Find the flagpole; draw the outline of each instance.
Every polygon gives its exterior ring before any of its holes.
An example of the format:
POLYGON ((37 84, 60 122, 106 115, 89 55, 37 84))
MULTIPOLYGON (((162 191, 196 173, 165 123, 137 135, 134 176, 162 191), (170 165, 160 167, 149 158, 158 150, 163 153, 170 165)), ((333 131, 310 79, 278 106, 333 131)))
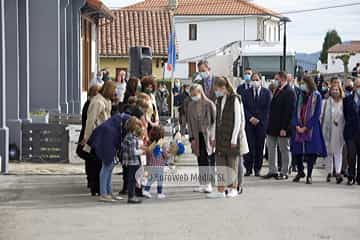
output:
MULTIPOLYGON (((175 122, 174 115, 174 90, 173 92, 174 86, 174 63, 171 70, 171 121, 172 123, 175 122)), ((174 34, 173 35, 174 47, 176 48, 175 32, 174 25, 174 11, 175 10, 171 9, 170 13, 171 15, 170 21, 171 20, 170 34, 174 34)), ((175 62, 176 60, 176 56, 174 60, 175 62)))

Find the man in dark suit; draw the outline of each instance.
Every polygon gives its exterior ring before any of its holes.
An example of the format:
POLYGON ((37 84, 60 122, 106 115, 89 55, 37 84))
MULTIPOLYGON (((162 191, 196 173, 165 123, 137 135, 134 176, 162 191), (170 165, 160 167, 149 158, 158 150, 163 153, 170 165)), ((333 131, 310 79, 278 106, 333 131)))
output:
POLYGON ((360 186, 360 78, 357 78, 354 83, 354 89, 352 94, 346 97, 343 101, 343 109, 345 121, 344 134, 344 138, 346 142, 347 148, 349 155, 349 160, 348 185, 353 185, 356 181, 360 186), (355 169, 357 164, 357 170, 355 169))
POLYGON ((199 71, 197 75, 194 76, 193 83, 197 83, 201 85, 203 88, 205 94, 208 98, 214 102, 215 102, 216 98, 215 94, 214 89, 215 76, 211 73, 211 69, 207 60, 200 60, 197 65, 199 71))
POLYGON ((244 74, 243 78, 245 82, 239 85, 237 89, 237 93, 243 98, 244 98, 244 94, 247 89, 251 88, 250 84, 252 73, 252 69, 250 68, 246 68, 244 72, 244 74))
POLYGON ((268 123, 268 118, 270 107, 271 98, 271 94, 269 90, 261 86, 261 82, 260 75, 256 73, 252 75, 251 83, 250 81, 251 88, 247 89, 243 94, 243 98, 244 108, 246 123, 245 129, 249 147, 249 153, 244 156, 244 163, 246 170, 245 176, 251 176, 253 169, 256 176, 260 176, 260 171, 262 167, 263 159, 263 153, 267 127, 268 123))
POLYGON ((295 106, 295 94, 291 87, 289 86, 286 73, 284 72, 279 72, 275 77, 275 83, 277 87, 272 98, 270 106, 269 121, 267 131, 267 145, 269 156, 269 173, 263 178, 267 179, 275 177, 280 180, 287 179, 288 177, 288 171, 290 155, 290 145, 291 125, 291 121, 295 106), (277 163, 276 160, 277 149, 278 145, 280 150, 282 165, 281 173, 278 175, 277 163))

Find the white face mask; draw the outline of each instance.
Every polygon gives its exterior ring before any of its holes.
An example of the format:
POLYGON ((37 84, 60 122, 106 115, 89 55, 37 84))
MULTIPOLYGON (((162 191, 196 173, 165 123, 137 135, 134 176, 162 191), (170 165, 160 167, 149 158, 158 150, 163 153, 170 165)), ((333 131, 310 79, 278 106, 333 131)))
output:
POLYGON ((300 89, 306 92, 308 92, 308 88, 306 84, 301 84, 300 87, 300 89))
POLYGON ((216 90, 218 91, 215 91, 215 94, 217 98, 225 96, 224 95, 224 93, 220 91, 216 90))
POLYGON ((192 101, 195 101, 196 102, 200 100, 201 99, 200 96, 196 95, 197 96, 193 96, 191 97, 192 101))

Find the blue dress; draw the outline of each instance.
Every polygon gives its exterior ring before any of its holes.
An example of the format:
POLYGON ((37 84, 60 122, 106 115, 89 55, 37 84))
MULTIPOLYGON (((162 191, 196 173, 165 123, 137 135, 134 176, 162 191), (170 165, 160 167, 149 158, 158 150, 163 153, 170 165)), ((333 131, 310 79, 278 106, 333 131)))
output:
MULTIPOLYGON (((315 154, 319 157, 327 157, 327 152, 320 122, 320 117, 322 105, 322 98, 320 93, 317 91, 313 93, 316 98, 316 102, 312 117, 311 115, 305 125, 307 129, 311 129, 312 133, 309 139, 302 142, 295 141, 296 130, 291 139, 290 146, 291 152, 295 155, 315 154)), ((301 98, 297 97, 296 107, 291 122, 293 129, 296 129, 296 126, 300 126, 303 127, 299 118, 298 110, 301 98)), ((303 98, 305 93, 301 93, 303 98)))

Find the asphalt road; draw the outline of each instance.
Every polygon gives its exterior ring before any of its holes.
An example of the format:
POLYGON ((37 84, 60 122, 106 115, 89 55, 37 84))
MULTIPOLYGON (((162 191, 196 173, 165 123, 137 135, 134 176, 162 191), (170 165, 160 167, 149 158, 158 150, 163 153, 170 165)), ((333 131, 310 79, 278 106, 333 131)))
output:
MULTIPOLYGON (((249 240, 253 239, 286 240, 337 239, 356 240, 360 239, 360 186, 350 186, 324 183, 324 174, 317 170, 311 186, 302 183, 296 184, 290 181, 263 180, 255 177, 245 178, 246 182, 244 194, 234 199, 206 199, 203 194, 193 193, 191 187, 175 187, 165 188, 168 198, 164 200, 146 200, 140 205, 127 205, 125 201, 114 204, 99 203, 96 198, 91 197, 86 193, 84 175, 52 176, 0 176, 0 240, 77 240, 128 239, 132 240, 143 239, 169 240, 176 239, 240 239, 249 240)), ((120 177, 116 175, 114 188, 118 190, 120 186, 120 177)))

